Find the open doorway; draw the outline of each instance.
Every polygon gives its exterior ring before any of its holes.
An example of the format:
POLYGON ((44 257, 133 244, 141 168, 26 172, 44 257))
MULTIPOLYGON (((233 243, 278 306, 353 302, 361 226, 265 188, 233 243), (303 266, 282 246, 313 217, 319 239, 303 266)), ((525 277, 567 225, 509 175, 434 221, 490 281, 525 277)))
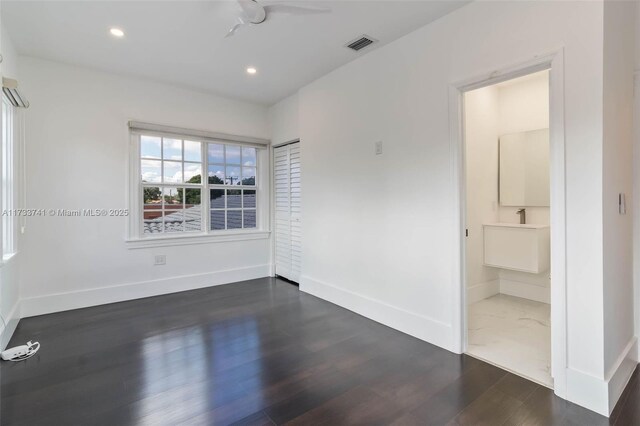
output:
POLYGON ((550 157, 549 70, 544 70, 464 92, 464 101, 465 217, 465 231, 466 333, 466 353, 506 369, 541 384, 553 388, 551 365, 551 294, 550 157))

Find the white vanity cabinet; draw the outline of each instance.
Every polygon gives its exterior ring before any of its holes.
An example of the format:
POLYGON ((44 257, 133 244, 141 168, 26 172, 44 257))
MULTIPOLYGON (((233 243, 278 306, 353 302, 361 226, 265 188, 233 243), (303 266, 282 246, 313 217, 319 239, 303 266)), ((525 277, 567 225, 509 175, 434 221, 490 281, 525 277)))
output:
POLYGON ((541 273, 547 271, 550 265, 550 227, 546 225, 498 223, 483 225, 484 245, 484 264, 488 266, 531 273, 541 273))

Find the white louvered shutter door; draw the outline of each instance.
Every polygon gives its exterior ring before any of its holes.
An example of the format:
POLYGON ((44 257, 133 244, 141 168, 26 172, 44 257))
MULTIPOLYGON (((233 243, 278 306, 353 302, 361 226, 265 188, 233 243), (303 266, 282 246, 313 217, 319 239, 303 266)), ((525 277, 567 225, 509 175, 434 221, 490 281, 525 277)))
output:
POLYGON ((290 171, 290 198, 291 226, 290 230, 291 234, 291 275, 290 279, 295 282, 299 282, 301 273, 301 225, 300 221, 301 215, 301 174, 300 151, 300 143, 296 143, 289 145, 290 171))
POLYGON ((300 280, 301 248, 300 210, 301 206, 300 197, 300 155, 299 142, 274 149, 275 207, 275 244, 276 274, 296 282, 300 280))

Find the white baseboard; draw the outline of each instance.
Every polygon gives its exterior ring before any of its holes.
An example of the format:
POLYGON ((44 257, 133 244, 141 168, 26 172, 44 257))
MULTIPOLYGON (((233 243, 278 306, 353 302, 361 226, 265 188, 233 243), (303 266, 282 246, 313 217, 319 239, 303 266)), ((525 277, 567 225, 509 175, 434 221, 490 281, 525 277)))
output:
POLYGON ((23 318, 33 316, 111 303, 202 288, 269 276, 270 265, 265 264, 250 267, 199 274, 189 275, 104 287, 71 292, 53 294, 22 299, 20 310, 23 318))
POLYGON ((596 412, 604 416, 609 416, 608 403, 608 391, 606 381, 601 378, 592 375, 575 369, 567 368, 566 373, 567 386, 566 387, 566 399, 571 402, 596 412))
POLYGON ((301 276, 300 290, 345 308, 380 323, 448 350, 452 350, 453 344, 452 338, 453 333, 450 325, 428 317, 407 311, 403 309, 360 294, 318 281, 307 276, 301 276))
POLYGON ((21 317, 21 302, 17 301, 14 305, 10 312, 5 320, 6 322, 6 327, 3 326, 0 333, 0 350, 4 350, 7 346, 13 335, 21 317))
POLYGON ((549 304, 550 302, 550 287, 536 285, 523 282, 500 278, 499 283, 499 293, 514 296, 549 304))
POLYGON ((603 379, 590 374, 569 368, 566 375, 567 381, 566 398, 570 401, 605 416, 609 417, 626 386, 637 365, 638 353, 638 346, 637 339, 635 335, 629 342, 614 365, 603 379))
POLYGON ((618 401, 638 364, 638 338, 634 336, 629 342, 612 368, 608 373, 606 377, 608 386, 609 414, 613 411, 618 401))
POLYGON ((496 280, 488 281, 476 284, 468 287, 467 290, 467 304, 472 304, 495 295, 500 292, 500 286, 499 281, 497 278, 496 280))

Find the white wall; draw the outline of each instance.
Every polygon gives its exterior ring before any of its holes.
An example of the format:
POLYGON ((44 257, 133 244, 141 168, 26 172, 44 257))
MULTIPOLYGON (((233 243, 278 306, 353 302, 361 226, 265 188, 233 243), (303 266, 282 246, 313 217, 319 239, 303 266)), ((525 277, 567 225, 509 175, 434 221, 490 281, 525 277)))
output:
MULTIPOLYGON (((138 79, 121 77, 37 59, 20 57, 20 73, 25 91, 29 93, 31 105, 27 119, 28 208, 126 208, 128 135, 127 121, 131 120, 264 138, 269 136, 266 108, 138 79)), ((24 245, 29 257, 23 264, 21 285, 23 316, 222 283, 269 275, 269 239, 129 250, 124 242, 126 218, 106 217, 35 217, 30 219, 24 245), (167 266, 152 266, 155 254, 166 254, 167 266)))
POLYGON ((484 266, 484 247, 483 224, 498 222, 498 141, 499 111, 499 90, 495 85, 467 92, 464 99, 465 115, 465 150, 466 172, 466 226, 469 232, 466 242, 466 261, 467 303, 474 303, 499 292, 499 269, 484 266))
POLYGON ((299 139, 298 93, 296 93, 280 101, 269 108, 269 118, 271 142, 275 145, 299 139))
POLYGON ((0 66, 5 77, 13 78, 17 78, 18 56, 12 41, 6 30, 6 27, 0 22, 0 41, 2 52, 3 60, 0 66))
POLYGON ((299 90, 300 136, 302 140, 302 168, 305 184, 303 196, 303 276, 300 288, 443 347, 453 348, 451 322, 452 291, 456 281, 454 241, 455 236, 453 176, 449 141, 448 89, 452 83, 521 62, 560 48, 564 50, 564 122, 566 166, 567 271, 567 383, 557 385, 568 399, 604 413, 608 411, 604 356, 603 245, 603 31, 604 8, 602 2, 476 2, 340 68, 299 90), (384 140, 384 155, 374 156, 374 142, 384 140))
MULTIPOLYGON (((16 246, 19 252, 8 261, 0 266, 0 313, 6 322, 6 333, 4 325, 0 323, 0 350, 5 348, 20 318, 19 301, 20 294, 19 287, 19 265, 24 255, 23 241, 20 234, 17 234, 16 246)), ((0 52, 4 58, 0 66, 0 75, 11 78, 18 79, 17 64, 18 58, 11 40, 0 20, 0 52)), ((16 109, 16 126, 14 130, 16 137, 16 144, 15 149, 16 159, 19 160, 20 121, 25 110, 16 109)), ((21 184, 20 174, 21 170, 20 166, 15 168, 17 190, 15 195, 19 197, 21 184)), ((18 81, 22 89, 22 80, 18 81)), ((15 221, 17 227, 19 222, 15 221)))
POLYGON ((637 360, 637 344, 634 334, 633 319, 634 315, 633 292, 633 212, 621 215, 618 206, 618 193, 624 193, 628 198, 629 206, 633 205, 632 195, 633 189, 633 79, 634 71, 636 2, 605 1, 604 16, 604 100, 603 157, 604 177, 603 181, 604 263, 604 325, 605 329, 604 360, 604 371, 614 394, 622 393, 622 385, 619 371, 632 370, 637 360))

